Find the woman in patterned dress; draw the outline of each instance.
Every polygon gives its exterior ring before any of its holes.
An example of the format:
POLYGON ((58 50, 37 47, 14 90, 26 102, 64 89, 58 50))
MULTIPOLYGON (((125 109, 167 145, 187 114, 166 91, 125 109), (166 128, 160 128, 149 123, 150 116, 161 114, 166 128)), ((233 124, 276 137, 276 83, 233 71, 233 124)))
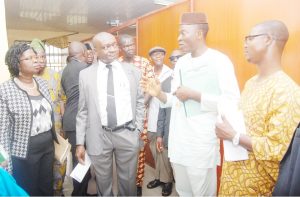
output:
POLYGON ((53 169, 54 149, 53 140, 57 140, 54 128, 54 118, 51 100, 46 80, 34 77, 41 69, 37 61, 37 56, 30 46, 24 43, 12 45, 6 54, 5 60, 12 78, 0 85, 0 143, 9 155, 7 170, 12 173, 18 184, 31 196, 49 196, 53 195, 53 169))

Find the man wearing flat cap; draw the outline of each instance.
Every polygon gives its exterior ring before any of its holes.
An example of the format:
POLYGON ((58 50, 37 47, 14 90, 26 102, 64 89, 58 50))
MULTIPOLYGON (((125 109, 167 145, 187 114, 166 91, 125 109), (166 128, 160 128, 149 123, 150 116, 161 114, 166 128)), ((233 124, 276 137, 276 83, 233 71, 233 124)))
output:
POLYGON ((186 54, 179 59, 174 70, 174 78, 172 82, 171 94, 164 93, 161 89, 159 81, 144 79, 140 85, 150 94, 158 98, 161 102, 161 107, 165 107, 172 106, 170 125, 169 142, 169 156, 174 172, 177 192, 181 196, 215 196, 217 191, 217 177, 216 168, 220 161, 219 141, 215 134, 215 124, 217 119, 219 102, 225 100, 234 103, 238 100, 240 95, 233 65, 227 56, 216 50, 207 47, 206 42, 206 36, 208 32, 208 24, 206 15, 203 13, 184 13, 181 18, 178 41, 180 49, 186 54))
MULTIPOLYGON (((159 111, 160 103, 158 99, 154 97, 152 97, 149 103, 148 116, 148 138, 150 142, 149 146, 154 159, 156 165, 155 174, 155 179, 151 181, 147 184, 147 188, 151 189, 162 185, 162 195, 167 196, 171 194, 172 190, 172 185, 173 177, 171 167, 167 157, 167 150, 165 150, 161 154, 162 148, 158 153, 156 146, 157 130, 157 126, 159 111)), ((164 84, 165 81, 170 81, 173 75, 173 70, 171 69, 163 63, 166 54, 166 50, 159 46, 155 46, 149 50, 149 54, 151 61, 153 65, 155 74, 160 83, 164 84)))

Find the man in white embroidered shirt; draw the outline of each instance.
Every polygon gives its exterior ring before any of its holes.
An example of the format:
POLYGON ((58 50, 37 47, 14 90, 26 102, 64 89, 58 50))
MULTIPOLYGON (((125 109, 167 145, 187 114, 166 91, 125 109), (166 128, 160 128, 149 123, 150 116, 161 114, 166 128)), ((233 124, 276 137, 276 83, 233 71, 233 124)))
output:
POLYGON ((183 13, 181 20, 178 40, 181 51, 188 53, 178 60, 174 72, 174 78, 172 82, 171 94, 167 94, 161 91, 159 81, 143 78, 141 85, 149 94, 158 98, 161 102, 161 107, 172 106, 170 125, 169 142, 169 155, 175 175, 176 189, 180 196, 215 196, 217 191, 217 182, 216 167, 219 163, 220 158, 219 147, 219 141, 214 131, 218 113, 218 105, 221 100, 230 100, 234 102, 238 100, 239 96, 239 90, 232 63, 228 57, 218 51, 207 47, 205 41, 208 30, 208 25, 206 15, 202 13, 183 13))
POLYGON ((144 106, 144 98, 139 85, 141 74, 135 67, 125 64, 121 64, 118 60, 119 49, 115 37, 108 33, 102 32, 93 37, 93 44, 96 50, 98 61, 80 72, 79 81, 79 87, 80 93, 79 97, 78 112, 76 119, 76 142, 77 146, 76 155, 80 163, 84 163, 84 159, 85 151, 84 144, 86 144, 86 150, 95 169, 98 195, 103 196, 113 196, 112 190, 113 154, 115 159, 118 182, 118 196, 136 196, 136 171, 139 146, 139 135, 143 128, 144 106))

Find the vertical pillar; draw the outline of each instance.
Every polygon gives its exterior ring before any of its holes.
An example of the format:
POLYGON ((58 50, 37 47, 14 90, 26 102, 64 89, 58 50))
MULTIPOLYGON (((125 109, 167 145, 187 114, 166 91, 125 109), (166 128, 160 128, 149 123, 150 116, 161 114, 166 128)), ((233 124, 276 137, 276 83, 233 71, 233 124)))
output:
POLYGON ((5 54, 8 48, 7 32, 6 25, 5 6, 4 0, 0 0, 0 45, 1 43, 0 52, 0 83, 1 83, 7 80, 10 76, 6 65, 5 64, 5 54))

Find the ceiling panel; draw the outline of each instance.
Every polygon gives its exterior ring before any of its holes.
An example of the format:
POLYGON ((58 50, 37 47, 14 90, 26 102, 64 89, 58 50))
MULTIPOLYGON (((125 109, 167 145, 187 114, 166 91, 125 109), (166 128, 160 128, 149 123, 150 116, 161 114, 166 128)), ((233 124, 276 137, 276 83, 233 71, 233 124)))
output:
POLYGON ((61 31, 87 33, 96 33, 111 28, 111 26, 106 23, 117 21, 121 24, 127 21, 163 7, 163 5, 155 4, 153 0, 5 0, 7 24, 8 29, 30 30, 49 31, 61 31))

